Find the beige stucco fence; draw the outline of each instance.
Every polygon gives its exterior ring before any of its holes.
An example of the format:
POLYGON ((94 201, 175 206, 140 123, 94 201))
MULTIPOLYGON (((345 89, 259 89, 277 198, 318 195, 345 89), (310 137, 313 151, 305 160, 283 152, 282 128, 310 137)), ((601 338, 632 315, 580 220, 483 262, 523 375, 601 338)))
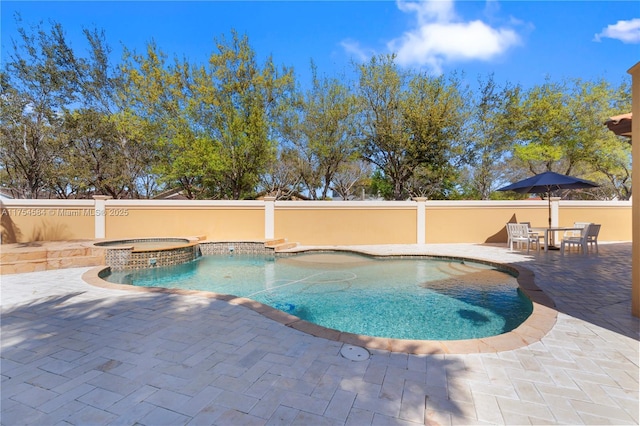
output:
MULTIPOLYGON (((94 239, 122 239, 148 237, 181 237, 196 236, 215 241, 260 241, 279 238, 305 245, 421 244, 426 243, 506 243, 505 223, 527 221, 534 226, 547 226, 549 213, 547 201, 431 201, 425 200, 377 202, 369 201, 275 201, 271 199, 252 201, 115 200, 97 196, 95 200, 2 200, 2 243, 94 239)), ((553 225, 567 226, 577 222, 602 223, 599 241, 632 241, 632 204, 627 201, 565 201, 552 199, 551 214, 553 225)))

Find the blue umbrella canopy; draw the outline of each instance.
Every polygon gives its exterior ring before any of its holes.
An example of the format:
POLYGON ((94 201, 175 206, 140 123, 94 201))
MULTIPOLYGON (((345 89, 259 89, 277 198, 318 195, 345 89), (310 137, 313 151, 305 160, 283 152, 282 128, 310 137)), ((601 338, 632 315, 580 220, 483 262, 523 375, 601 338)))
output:
POLYGON ((519 193, 549 193, 556 190, 563 189, 582 189, 600 186, 594 182, 570 176, 560 174, 548 171, 514 183, 497 190, 500 191, 513 191, 519 193))
POLYGON ((548 171, 523 180, 519 181, 498 189, 498 191, 513 191, 519 193, 546 193, 549 201, 549 227, 551 224, 551 212, 550 195, 552 191, 563 189, 581 189, 597 187, 600 186, 597 183, 579 178, 548 171))

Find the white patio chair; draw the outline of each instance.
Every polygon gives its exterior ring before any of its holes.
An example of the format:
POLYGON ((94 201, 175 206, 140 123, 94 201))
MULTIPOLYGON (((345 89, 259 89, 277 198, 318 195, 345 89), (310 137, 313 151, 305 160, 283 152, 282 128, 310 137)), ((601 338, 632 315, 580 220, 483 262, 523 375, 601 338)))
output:
POLYGON ((589 227, 587 235, 587 246, 590 244, 595 246, 596 252, 598 252, 598 245, 597 240, 601 226, 601 224, 590 224, 589 227))
POLYGON ((538 243, 536 244, 539 244, 539 240, 542 238, 544 238, 544 236, 536 231, 533 231, 531 228, 531 223, 529 222, 521 222, 519 223, 527 225, 529 234, 532 238, 536 238, 538 239, 538 243))
POLYGON ((519 223, 507 223, 507 232, 509 237, 509 241, 510 251, 513 251, 513 244, 516 243, 521 249, 522 244, 526 244, 527 252, 529 252, 531 244, 535 243, 538 250, 539 250, 539 238, 537 234, 533 235, 529 233, 529 226, 525 224, 519 223))
MULTIPOLYGON (((578 231, 574 230, 572 231, 565 231, 563 237, 563 238, 568 237, 578 237, 581 235, 581 231, 578 231)), ((587 225, 592 224, 589 222, 574 222, 573 227, 576 228, 583 228, 587 225)))
POLYGON ((564 255, 565 245, 569 247, 572 245, 575 245, 582 249, 582 253, 585 254, 587 251, 587 245, 588 235, 591 224, 587 224, 580 232, 580 236, 566 236, 562 239, 561 246, 561 254, 564 255))
POLYGON ((510 248, 512 244, 512 237, 510 223, 506 223, 505 228, 506 226, 507 234, 507 244, 510 248))

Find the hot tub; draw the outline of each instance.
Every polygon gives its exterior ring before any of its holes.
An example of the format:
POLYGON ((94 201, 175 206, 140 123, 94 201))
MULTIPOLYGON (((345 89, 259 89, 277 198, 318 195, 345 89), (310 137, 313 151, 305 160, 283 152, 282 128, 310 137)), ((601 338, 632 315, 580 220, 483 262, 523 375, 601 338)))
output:
POLYGON ((106 249, 105 262, 112 270, 124 270, 176 265, 192 261, 201 255, 198 241, 186 238, 140 238, 136 239, 115 240, 98 242, 94 246, 106 249))

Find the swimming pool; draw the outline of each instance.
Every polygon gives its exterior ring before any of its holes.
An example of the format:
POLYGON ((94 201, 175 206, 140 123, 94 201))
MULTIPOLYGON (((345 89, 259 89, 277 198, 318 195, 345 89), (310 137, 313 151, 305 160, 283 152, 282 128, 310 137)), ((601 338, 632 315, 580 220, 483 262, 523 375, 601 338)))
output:
POLYGON ((420 340, 456 340, 486 337, 505 333, 518 327, 532 312, 532 302, 519 290, 515 277, 490 265, 453 259, 413 258, 377 258, 351 253, 305 253, 287 257, 242 255, 222 256, 204 256, 192 262, 176 266, 132 271, 116 271, 103 278, 109 282, 139 286, 201 290, 249 298, 327 328, 368 336, 420 340))

